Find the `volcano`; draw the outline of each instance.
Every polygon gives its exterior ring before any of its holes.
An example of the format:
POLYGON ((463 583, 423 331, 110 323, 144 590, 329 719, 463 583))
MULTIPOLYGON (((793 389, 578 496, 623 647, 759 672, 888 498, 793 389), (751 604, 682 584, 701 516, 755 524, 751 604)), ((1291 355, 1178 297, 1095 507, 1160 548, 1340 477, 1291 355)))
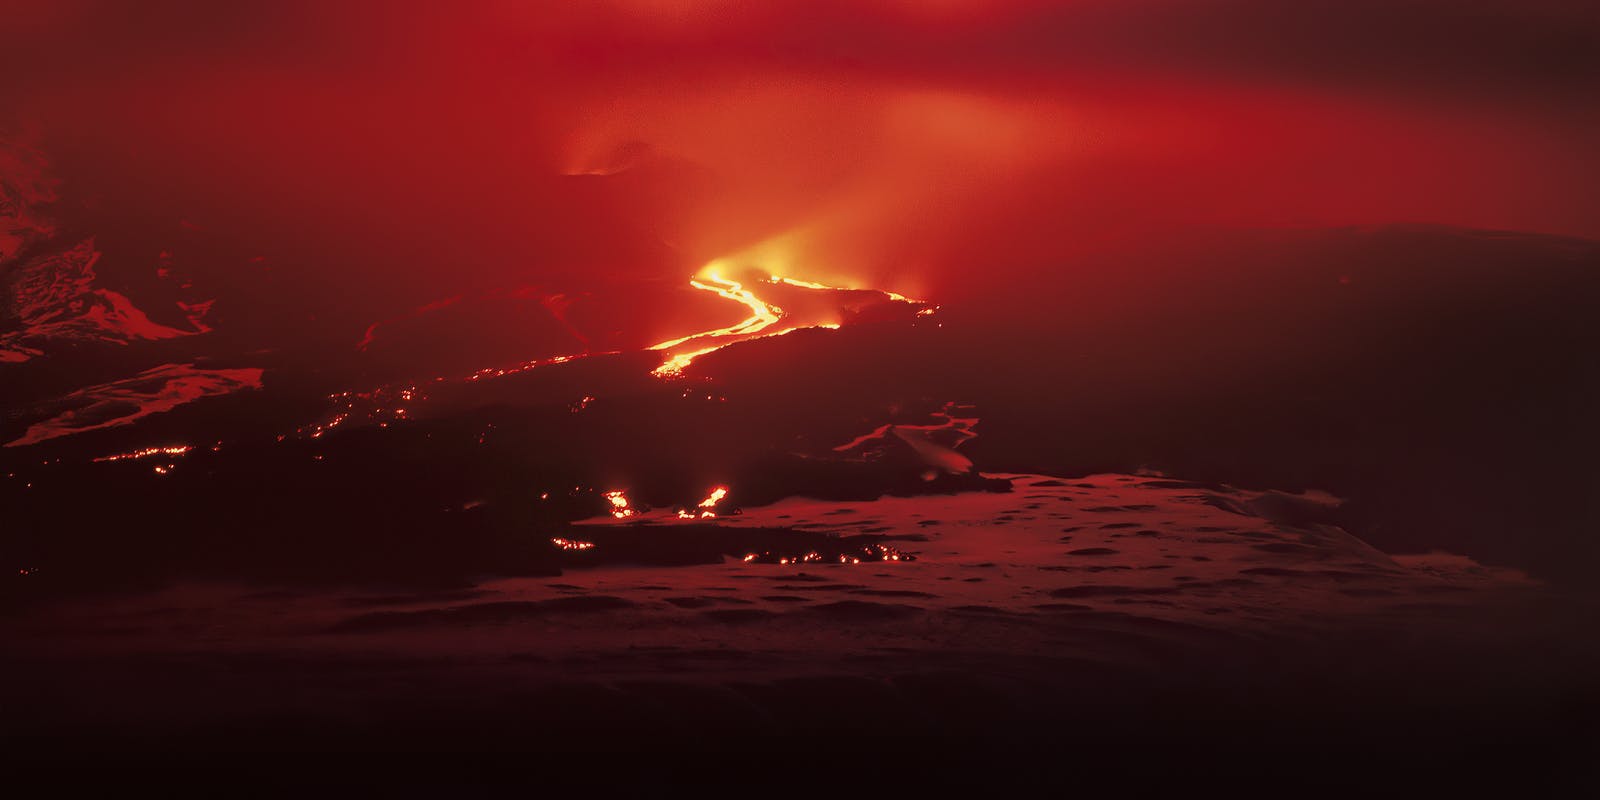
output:
POLYGON ((298 761, 359 770, 363 788, 421 785, 365 757, 421 754, 455 794, 504 758, 519 786, 637 771, 659 789, 711 774, 755 787, 808 776, 851 788, 1086 789, 1358 791, 1416 780, 1432 795, 1505 778, 1522 793, 1584 796, 1600 741, 1597 635, 1600 261, 1592 14, 1564 2, 1273 4, 1258 2, 715 3, 461 4, 168 3, 140 11, 89 1, 7 4, 1 18, 0 164, 0 739, 15 778, 273 770, 305 787, 298 761))

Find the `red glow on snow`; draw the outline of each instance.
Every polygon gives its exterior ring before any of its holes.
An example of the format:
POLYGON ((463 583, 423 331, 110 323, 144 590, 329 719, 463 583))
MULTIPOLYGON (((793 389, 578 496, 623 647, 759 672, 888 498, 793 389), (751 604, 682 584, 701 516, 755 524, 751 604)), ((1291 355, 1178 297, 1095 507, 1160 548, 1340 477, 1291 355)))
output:
POLYGON ((103 256, 91 238, 19 264, 7 280, 11 315, 20 323, 15 329, 0 333, 0 363, 21 363, 44 354, 56 345, 76 343, 104 343, 124 345, 141 341, 152 341, 196 335, 212 330, 204 321, 212 306, 211 300, 178 304, 192 328, 187 330, 154 321, 125 294, 104 287, 95 267, 103 256))
POLYGON ((884 446, 893 438, 909 448, 931 467, 953 474, 965 473, 972 468, 971 460, 956 451, 960 445, 976 437, 975 427, 980 421, 971 406, 948 402, 942 409, 929 415, 935 421, 925 424, 887 424, 834 448, 835 453, 864 457, 884 446))
POLYGON ((147 370, 131 378, 90 386, 68 394, 55 402, 62 409, 51 418, 32 424, 19 439, 6 443, 7 447, 27 445, 67 435, 125 425, 154 414, 162 413, 203 398, 261 387, 263 370, 258 368, 220 369, 201 369, 192 364, 168 364, 147 370))
POLYGON ((814 550, 792 555, 768 552, 746 554, 741 560, 744 563, 763 563, 785 566, 809 564, 836 563, 850 565, 858 565, 864 563, 903 562, 915 561, 916 557, 891 546, 880 544, 872 544, 843 552, 831 557, 814 550))

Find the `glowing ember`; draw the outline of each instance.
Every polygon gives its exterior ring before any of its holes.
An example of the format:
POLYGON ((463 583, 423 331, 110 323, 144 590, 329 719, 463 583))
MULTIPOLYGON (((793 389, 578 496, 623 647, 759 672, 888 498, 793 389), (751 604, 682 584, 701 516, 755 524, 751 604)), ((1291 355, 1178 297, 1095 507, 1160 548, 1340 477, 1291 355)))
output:
POLYGON ((576 540, 572 540, 561 538, 552 538, 551 541, 553 545, 559 549, 567 551, 583 551, 593 549, 596 545, 592 542, 576 540))
POLYGON ((763 563, 785 565, 820 563, 835 563, 856 565, 864 563, 899 562, 908 562, 916 560, 914 556, 887 545, 871 544, 859 548, 846 550, 834 556, 826 556, 814 550, 792 555, 767 552, 746 554, 741 560, 745 563, 763 563))
POLYGON ((706 519, 718 517, 715 507, 728 495, 728 488, 719 486, 713 489, 711 493, 694 508, 680 508, 677 512, 678 519, 706 519))
POLYGON ((831 287, 824 284, 779 276, 774 275, 769 277, 768 281, 772 283, 778 283, 803 288, 819 290, 831 290, 838 287, 831 287))
POLYGON ((698 504, 698 507, 707 509, 712 508, 724 498, 725 498, 729 490, 725 487, 716 487, 707 498, 698 504))
POLYGON ((122 453, 94 458, 92 461, 96 463, 126 460, 141 459, 157 455, 163 455, 177 457, 185 455, 192 450, 192 446, 186 445, 178 445, 166 447, 153 447, 122 453))
POLYGON ((673 356, 650 373, 656 377, 669 378, 681 376, 684 368, 688 366, 694 358, 714 351, 720 348, 712 347, 693 352, 673 356))
POLYGON ((298 428, 296 436, 318 439, 342 425, 353 420, 385 425, 390 421, 407 419, 407 410, 401 403, 424 399, 412 385, 397 389, 384 388, 366 392, 346 391, 328 397, 340 407, 324 422, 298 428))
MULTIPOLYGON (((832 286, 816 282, 774 275, 768 278, 768 282, 813 290, 836 291, 863 291, 847 287, 832 286)), ((916 305, 923 305, 926 301, 916 300, 895 292, 886 290, 870 290, 882 295, 892 301, 916 305)), ((934 306, 929 311, 938 307, 934 306)))
MULTIPOLYGON (((471 381, 476 381, 489 378, 495 378, 524 372, 541 367, 562 364, 591 355, 613 355, 617 351, 609 351, 604 353, 587 353, 571 355, 559 355, 551 358, 530 360, 514 366, 505 368, 493 368, 479 370, 465 379, 471 381)), ((447 379, 437 377, 436 381, 442 381, 447 379)))
POLYGON ((611 506, 611 515, 617 519, 625 519, 635 516, 637 512, 632 508, 628 499, 622 491, 610 491, 603 494, 611 506))

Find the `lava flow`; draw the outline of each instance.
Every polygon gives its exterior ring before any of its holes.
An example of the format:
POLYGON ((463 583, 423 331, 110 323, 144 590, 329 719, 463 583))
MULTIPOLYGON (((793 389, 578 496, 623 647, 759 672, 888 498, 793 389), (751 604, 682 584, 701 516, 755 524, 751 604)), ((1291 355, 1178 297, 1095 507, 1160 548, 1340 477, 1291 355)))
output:
POLYGON ((604 496, 611 506, 611 515, 618 520, 635 516, 636 510, 631 507, 630 502, 622 491, 609 491, 604 493, 604 496))
POLYGON ((91 459, 96 463, 148 458, 157 455, 163 455, 175 457, 184 455, 193 450, 192 446, 186 445, 177 445, 164 447, 149 447, 133 451, 98 457, 91 459))
POLYGON ((717 506, 728 495, 728 488, 718 486, 712 492, 693 509, 684 508, 678 509, 677 516, 681 519, 704 519, 718 517, 717 506))
MULTIPOLYGON (((751 314, 735 324, 697 332, 659 342, 645 349, 666 354, 664 361, 650 372, 653 376, 667 380, 678 378, 696 358, 737 343, 787 334, 802 329, 838 329, 844 324, 846 315, 871 307, 894 304, 909 308, 917 318, 933 315, 939 307, 892 291, 856 289, 773 275, 755 267, 743 270, 752 276, 744 282, 724 277, 733 270, 725 258, 709 264, 689 281, 691 287, 743 305, 751 314), (757 293, 757 288, 768 288, 780 294, 785 307, 757 293)), ((294 435, 301 438, 318 438, 339 425, 358 422, 383 427, 412 418, 407 407, 427 400, 429 393, 421 390, 431 382, 425 381, 419 384, 399 384, 363 392, 346 391, 329 396, 338 405, 333 414, 319 423, 299 427, 294 435)), ((431 384, 473 382, 526 372, 533 369, 563 364, 594 355, 612 355, 617 351, 597 351, 535 359, 508 367, 480 369, 466 376, 432 378, 431 384)), ((573 409, 580 412, 593 398, 588 396, 573 409)))
MULTIPOLYGON (((781 335, 807 328, 837 328, 841 325, 836 308, 822 311, 831 317, 802 319, 759 296, 740 282, 723 277, 720 262, 714 262, 699 273, 704 280, 692 279, 689 284, 696 289, 710 292, 745 305, 752 315, 733 325, 692 334, 658 343, 647 349, 669 353, 666 361, 651 374, 665 378, 680 376, 693 359, 732 344, 753 339, 781 335)), ((835 293, 855 290, 769 274, 766 280, 768 284, 835 293)), ((933 307, 894 292, 874 290, 871 292, 893 302, 917 306, 919 315, 932 312, 933 307)))

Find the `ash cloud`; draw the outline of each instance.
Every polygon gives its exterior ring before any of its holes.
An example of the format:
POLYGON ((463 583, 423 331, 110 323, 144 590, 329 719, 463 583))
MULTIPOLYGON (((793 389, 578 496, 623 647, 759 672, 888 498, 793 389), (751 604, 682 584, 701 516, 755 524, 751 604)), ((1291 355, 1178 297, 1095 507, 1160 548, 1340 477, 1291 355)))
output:
POLYGON ((453 6, 419 3, 7 3, 0 68, 19 79, 0 90, 15 125, 35 128, 78 190, 109 204, 176 216, 204 212, 208 223, 253 246, 277 246, 274 263, 321 323, 353 306, 338 335, 357 338, 371 322, 450 296, 538 283, 581 292, 607 280, 677 280, 713 258, 744 257, 819 280, 937 293, 999 264, 1068 263, 1087 252, 1193 225, 1310 226, 1420 222, 1586 236, 1600 231, 1600 164, 1592 153, 1600 122, 1586 101, 1597 83, 1600 23, 1584 4, 1565 2, 1268 2, 1264 0, 1031 2, 605 2, 550 9, 496 1, 453 6))

